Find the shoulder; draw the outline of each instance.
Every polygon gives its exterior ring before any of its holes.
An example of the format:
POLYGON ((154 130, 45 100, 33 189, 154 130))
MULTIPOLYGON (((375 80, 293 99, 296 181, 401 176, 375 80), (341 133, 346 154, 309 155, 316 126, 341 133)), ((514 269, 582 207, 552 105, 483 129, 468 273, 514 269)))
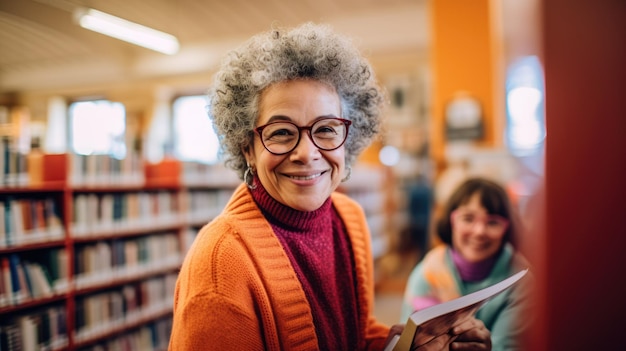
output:
POLYGON ((419 283, 428 288, 429 294, 436 297, 441 301, 448 301, 460 296, 460 292, 455 275, 448 257, 448 246, 444 244, 440 244, 429 251, 415 269, 412 277, 414 285, 419 283))
POLYGON ((246 250, 242 240, 240 240, 242 234, 234 224, 234 223, 223 216, 219 216, 199 230, 197 235, 194 240, 185 257, 181 271, 189 273, 191 277, 201 274, 207 278, 204 282, 209 282, 223 274, 222 270, 236 269, 235 267, 243 263, 246 258, 246 250))
POLYGON ((447 284, 452 284, 454 280, 448 257, 448 246, 444 244, 440 244, 430 249, 419 264, 421 272, 427 280, 433 281, 437 280, 438 281, 445 280, 447 284))
POLYGON ((420 279, 432 280, 432 275, 440 275, 448 272, 449 270, 446 263, 447 246, 442 244, 434 247, 427 252, 422 260, 416 265, 411 274, 412 279, 419 279, 416 277, 421 277, 420 279))
POLYGON ((421 264, 428 267, 436 268, 434 267, 444 268, 445 266, 446 258, 448 250, 448 245, 441 244, 434 247, 427 252, 421 264))
POLYGON ((422 273, 426 278, 428 280, 432 282, 437 281, 441 284, 450 285, 454 285, 454 275, 451 269, 452 266, 451 261, 448 257, 448 246, 444 244, 440 244, 440 245, 433 247, 425 256, 420 264, 422 273))
POLYGON ((199 230, 197 235, 187 253, 181 271, 187 272, 191 275, 200 274, 207 277, 206 281, 209 282, 213 279, 228 276, 228 272, 235 273, 253 269, 255 258, 258 252, 258 247, 280 247, 280 244, 274 235, 270 225, 265 219, 246 190, 238 188, 230 199, 223 212, 199 230))

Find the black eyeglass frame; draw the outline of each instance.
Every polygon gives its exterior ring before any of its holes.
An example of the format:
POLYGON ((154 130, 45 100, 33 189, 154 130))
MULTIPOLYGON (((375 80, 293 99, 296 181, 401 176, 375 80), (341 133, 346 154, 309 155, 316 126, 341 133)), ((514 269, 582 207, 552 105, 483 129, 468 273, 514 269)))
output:
POLYGON ((337 149, 344 145, 348 137, 349 128, 352 123, 351 121, 346 119, 340 118, 322 118, 317 120, 309 126, 299 126, 294 123, 290 121, 279 121, 271 122, 267 124, 254 128, 254 132, 258 135, 262 144, 267 151, 275 155, 283 155, 292 152, 298 146, 301 139, 302 134, 302 130, 307 130, 309 137, 312 142, 318 149, 326 151, 332 151, 337 149), (289 150, 285 152, 277 153, 272 151, 266 146, 262 136, 262 130, 269 126, 278 123, 287 123, 292 125, 297 128, 298 132, 298 138, 296 142, 293 147, 289 150), (312 127, 319 122, 325 120, 335 120, 339 121, 345 125, 346 129, 345 136, 343 140, 339 145, 335 147, 330 149, 321 147, 315 142, 315 140, 311 134, 312 127))

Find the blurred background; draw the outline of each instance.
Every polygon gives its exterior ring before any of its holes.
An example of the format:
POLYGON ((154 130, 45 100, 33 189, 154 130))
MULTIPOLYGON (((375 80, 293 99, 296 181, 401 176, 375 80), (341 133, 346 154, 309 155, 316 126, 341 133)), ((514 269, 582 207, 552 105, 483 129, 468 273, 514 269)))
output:
POLYGON ((368 217, 374 249, 377 290, 376 315, 387 324, 399 323, 400 301, 408 273, 434 243, 432 221, 452 189, 469 175, 484 175, 504 184, 529 230, 520 247, 532 263, 539 282, 537 325, 528 337, 531 350, 581 350, 610 349, 617 343, 625 307, 620 254, 626 243, 623 221, 626 195, 626 124, 623 110, 626 52, 626 2, 619 0, 581 1, 553 0, 302 0, 230 0, 0 0, 0 210, 0 262, 6 261, 0 293, 0 335, 35 335, 43 322, 53 349, 95 349, 109 339, 136 349, 162 349, 168 340, 154 336, 168 334, 172 286, 180 260, 198 228, 218 213, 239 180, 220 163, 216 139, 206 114, 205 94, 223 55, 253 34, 278 26, 293 26, 306 21, 323 22, 352 37, 371 62, 389 98, 383 133, 353 167, 352 179, 340 188, 362 204, 368 217), (10 268, 32 266, 53 276, 41 289, 10 290, 10 268), (94 307, 103 302, 137 305, 136 313, 122 323, 94 307), (40 231, 34 221, 14 215, 21 206, 35 214, 41 201, 56 209, 40 231), (130 247, 139 251, 136 263, 102 262, 103 257, 130 247), (150 214, 131 216, 133 206, 153 208, 164 223, 150 223, 150 214), (110 203, 110 218, 92 211, 95 203, 110 203), (128 23, 145 32, 126 34, 116 30, 128 23), (141 42, 156 32, 163 36, 141 42))

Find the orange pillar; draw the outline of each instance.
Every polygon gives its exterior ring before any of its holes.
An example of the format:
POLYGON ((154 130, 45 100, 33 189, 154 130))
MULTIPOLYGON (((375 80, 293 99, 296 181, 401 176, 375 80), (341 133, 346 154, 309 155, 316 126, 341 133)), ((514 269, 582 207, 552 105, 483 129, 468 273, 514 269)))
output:
POLYGON ((476 142, 481 146, 491 147, 502 144, 501 132, 504 118, 502 101, 503 91, 498 82, 502 81, 500 73, 501 56, 498 21, 495 15, 499 13, 494 7, 498 4, 497 0, 430 0, 432 47, 431 66, 433 71, 432 110, 432 156, 439 168, 443 165, 446 141, 445 128, 445 107, 452 97, 461 92, 466 92, 478 99, 482 106, 484 131, 483 137, 476 142))

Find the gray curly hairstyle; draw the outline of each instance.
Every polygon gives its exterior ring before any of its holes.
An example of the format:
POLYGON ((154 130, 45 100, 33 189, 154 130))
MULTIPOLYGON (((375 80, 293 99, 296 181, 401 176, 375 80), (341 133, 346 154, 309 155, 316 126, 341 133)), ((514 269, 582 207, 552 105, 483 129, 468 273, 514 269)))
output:
POLYGON ((383 92, 376 82, 371 66, 347 37, 339 36, 327 25, 306 23, 292 29, 282 29, 276 28, 252 37, 244 45, 228 54, 215 76, 213 85, 209 92, 209 115, 220 141, 221 151, 225 158, 226 165, 235 170, 242 180, 247 166, 243 150, 249 146, 252 140, 258 112, 259 97, 263 89, 277 82, 299 79, 312 79, 324 82, 334 87, 339 95, 341 103, 342 117, 352 121, 351 129, 345 145, 346 162, 349 166, 381 130, 381 109, 385 100, 383 92))

